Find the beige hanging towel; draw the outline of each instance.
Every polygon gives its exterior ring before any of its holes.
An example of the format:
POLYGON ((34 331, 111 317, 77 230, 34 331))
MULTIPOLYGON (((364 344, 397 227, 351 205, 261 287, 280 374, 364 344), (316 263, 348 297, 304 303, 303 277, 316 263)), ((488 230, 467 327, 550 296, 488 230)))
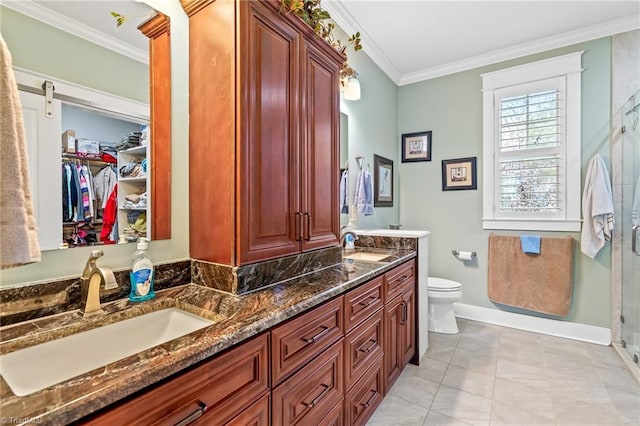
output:
POLYGON ((3 269, 40 261, 40 251, 31 193, 28 167, 27 148, 20 100, 13 70, 11 55, 1 35, 0 36, 0 262, 3 269))
POLYGON ((561 238, 549 237, 541 237, 540 254, 526 254, 522 252, 520 236, 507 236, 490 234, 489 239, 488 272, 488 296, 491 301, 501 304, 555 316, 568 316, 572 297, 573 277, 574 239, 569 236, 561 238))

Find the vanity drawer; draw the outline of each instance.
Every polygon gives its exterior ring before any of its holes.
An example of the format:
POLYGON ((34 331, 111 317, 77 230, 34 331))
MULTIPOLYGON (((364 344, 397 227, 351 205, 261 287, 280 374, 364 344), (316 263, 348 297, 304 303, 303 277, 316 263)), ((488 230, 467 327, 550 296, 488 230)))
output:
POLYGON ((372 365, 355 384, 351 390, 346 393, 345 400, 345 416, 346 424, 351 426, 360 425, 365 425, 368 420, 384 398, 383 389, 384 378, 383 371, 383 361, 382 356, 379 356, 372 365))
POLYGON ((345 327, 347 333, 361 322, 383 306, 384 302, 384 277, 380 276, 361 286, 349 292, 345 295, 345 327))
POLYGON ((375 363, 377 358, 382 355, 384 350, 383 335, 383 311, 380 309, 370 317, 346 335, 344 344, 345 368, 345 388, 348 389, 356 382, 369 367, 375 363))
POLYGON ((302 366, 306 364, 328 347, 344 335, 343 306, 343 297, 339 297, 320 306, 282 325, 278 326, 271 331, 272 357, 272 381, 274 386, 280 383, 302 366))
POLYGON ((410 261, 405 263, 388 272, 384 275, 385 291, 385 301, 388 302, 402 293, 409 286, 415 285, 415 260, 410 261))
POLYGON ((343 353, 342 349, 343 341, 339 341, 315 358, 296 373, 273 390, 272 394, 273 414, 273 425, 287 425, 306 424, 313 425, 324 424, 324 419, 342 399, 344 393, 343 370, 343 353))
POLYGON ((268 372, 268 334, 265 333, 187 371, 165 381, 161 384, 149 390, 133 396, 86 419, 81 420, 79 424, 97 425, 118 424, 147 426, 152 425, 178 424, 187 418, 196 420, 202 415, 202 420, 213 419, 221 423, 229 421, 269 391, 268 372))

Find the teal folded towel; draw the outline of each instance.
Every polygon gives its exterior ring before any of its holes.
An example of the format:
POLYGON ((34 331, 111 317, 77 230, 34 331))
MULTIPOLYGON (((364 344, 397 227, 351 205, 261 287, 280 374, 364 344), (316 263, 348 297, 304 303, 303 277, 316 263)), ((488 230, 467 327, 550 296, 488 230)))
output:
POLYGON ((521 245, 523 253, 536 254, 540 254, 540 245, 541 237, 533 235, 521 235, 520 237, 521 241, 521 245))

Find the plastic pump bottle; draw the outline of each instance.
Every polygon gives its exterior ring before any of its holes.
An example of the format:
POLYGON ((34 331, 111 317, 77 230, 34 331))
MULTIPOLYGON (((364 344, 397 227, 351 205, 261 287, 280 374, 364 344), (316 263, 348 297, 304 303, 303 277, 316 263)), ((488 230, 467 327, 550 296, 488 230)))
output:
POLYGON ((152 263, 147 254, 148 244, 146 238, 140 238, 137 244, 137 251, 133 254, 131 259, 132 271, 130 274, 131 288, 129 299, 135 302, 147 300, 155 297, 154 286, 154 268, 152 263))

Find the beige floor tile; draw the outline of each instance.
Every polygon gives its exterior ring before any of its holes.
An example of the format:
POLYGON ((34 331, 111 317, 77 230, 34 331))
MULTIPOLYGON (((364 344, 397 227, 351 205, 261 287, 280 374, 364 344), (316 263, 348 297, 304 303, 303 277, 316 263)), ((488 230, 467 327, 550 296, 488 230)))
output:
POLYGON ((491 335, 487 336, 470 335, 464 334, 461 337, 456 348, 458 350, 462 349, 468 351, 473 352, 479 355, 492 356, 497 356, 500 348, 500 339, 491 335))
POLYGON ((630 375, 629 371, 625 368, 604 364, 596 365, 596 370, 600 379, 604 384, 633 391, 638 391, 639 386, 635 379, 630 375))
POLYGON ((492 375, 481 374, 464 368, 458 367, 454 365, 450 365, 445 374, 442 383, 447 386, 465 391, 488 399, 492 398, 495 377, 492 375))
POLYGON ((479 354, 461 349, 456 349, 450 363, 459 367, 466 368, 478 373, 489 375, 495 375, 497 360, 497 356, 490 356, 479 354))
POLYGON ((609 404, 612 402, 606 387, 602 384, 598 383, 586 383, 580 380, 558 379, 549 379, 549 387, 551 394, 553 400, 576 400, 589 403, 604 404, 609 404))
POLYGON ((598 404, 568 399, 558 401, 554 399, 554 413, 556 424, 560 426, 583 426, 588 425, 607 426, 620 425, 624 424, 619 416, 615 407, 611 404, 598 404))
POLYGON ((440 384, 448 366, 448 363, 429 358, 428 356, 424 356, 419 367, 418 366, 408 365, 407 367, 413 368, 417 369, 416 374, 421 377, 431 380, 440 384))
POLYGON ((587 344, 587 349, 593 361, 596 366, 603 364, 611 365, 612 366, 621 368, 625 368, 624 364, 620 357, 611 346, 607 346, 592 344, 587 344))
POLYGON ((471 424, 459 420, 451 417, 446 416, 437 412, 430 410, 424 422, 423 426, 470 426, 471 424))
POLYGON ((444 415, 473 425, 489 425, 492 400, 485 398, 476 395, 443 385, 441 385, 430 409, 444 415))
POLYGON ((367 425, 372 426, 420 426, 423 424, 429 409, 408 402, 392 395, 388 394, 368 422, 367 425))
POLYGON ((547 417, 541 414, 522 410, 518 406, 511 403, 507 403, 498 401, 494 401, 492 406, 491 417, 491 426, 556 426, 552 415, 547 417))
POLYGON ((551 396, 548 390, 548 385, 545 378, 532 378, 528 381, 515 382, 508 380, 496 378, 494 388, 493 401, 517 406, 520 410, 531 413, 535 413, 546 417, 553 418, 553 405, 551 396))
POLYGON ((633 425, 640 425, 640 390, 636 392, 631 392, 627 389, 623 389, 610 386, 607 386, 608 393, 613 404, 616 408, 624 424, 633 425))
POLYGON ((502 379, 527 385, 545 391, 549 390, 546 376, 546 369, 544 364, 537 363, 515 362, 508 359, 499 358, 497 364, 496 377, 502 379))
POLYGON ((429 408, 431 405, 440 384, 421 377, 415 373, 419 368, 407 366, 403 371, 389 392, 389 394, 422 407, 429 408))

